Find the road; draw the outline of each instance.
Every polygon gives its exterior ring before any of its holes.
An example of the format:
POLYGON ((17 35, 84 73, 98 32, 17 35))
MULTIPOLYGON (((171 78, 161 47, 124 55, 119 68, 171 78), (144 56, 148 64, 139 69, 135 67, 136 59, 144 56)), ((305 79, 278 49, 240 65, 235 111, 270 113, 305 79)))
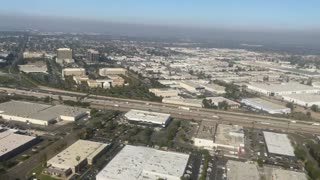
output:
POLYGON ((43 97, 49 96, 58 100, 60 95, 65 100, 72 100, 76 101, 80 97, 82 97, 84 102, 89 102, 93 108, 109 109, 112 110, 127 111, 131 109, 144 110, 156 112, 168 113, 172 115, 172 117, 188 120, 194 120, 198 121, 202 120, 211 121, 218 123, 239 125, 251 128, 268 129, 272 129, 287 132, 296 132, 316 134, 320 134, 320 127, 312 121, 302 121, 283 118, 278 118, 270 116, 261 115, 257 115, 242 113, 216 110, 193 107, 187 107, 190 109, 181 109, 179 105, 170 104, 128 99, 108 97, 105 96, 89 95, 82 93, 61 90, 44 87, 33 89, 19 88, 19 89, 0 87, 0 91, 7 93, 24 95, 28 96, 43 97))

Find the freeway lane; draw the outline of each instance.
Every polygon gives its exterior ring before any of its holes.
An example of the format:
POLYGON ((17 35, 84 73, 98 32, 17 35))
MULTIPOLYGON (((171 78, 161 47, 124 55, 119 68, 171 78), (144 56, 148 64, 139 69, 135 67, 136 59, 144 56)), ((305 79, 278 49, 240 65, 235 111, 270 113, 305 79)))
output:
POLYGON ((103 96, 89 95, 82 93, 59 90, 49 88, 35 89, 17 89, 0 87, 0 90, 10 93, 20 94, 30 96, 44 97, 49 96, 55 99, 58 99, 60 95, 64 100, 76 100, 81 96, 85 102, 89 102, 93 107, 100 108, 113 109, 121 111, 127 111, 131 109, 147 110, 149 111, 169 113, 174 117, 191 120, 205 120, 228 124, 235 124, 255 128, 265 128, 283 131, 292 131, 316 134, 320 134, 320 126, 312 125, 314 122, 299 121, 297 120, 293 121, 289 119, 266 116, 232 112, 190 107, 190 110, 179 109, 179 105, 161 103, 137 100, 116 98, 103 96))

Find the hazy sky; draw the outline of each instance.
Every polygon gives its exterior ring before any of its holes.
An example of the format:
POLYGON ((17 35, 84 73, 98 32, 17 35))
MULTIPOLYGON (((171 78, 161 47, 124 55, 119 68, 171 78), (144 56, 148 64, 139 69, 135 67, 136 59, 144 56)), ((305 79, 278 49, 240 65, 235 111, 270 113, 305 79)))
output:
POLYGON ((94 19, 117 22, 121 22, 153 24, 162 24, 205 27, 252 29, 288 29, 311 30, 320 29, 320 0, 0 0, 0 12, 6 14, 22 14, 52 16, 59 16, 73 17, 83 19, 94 19))

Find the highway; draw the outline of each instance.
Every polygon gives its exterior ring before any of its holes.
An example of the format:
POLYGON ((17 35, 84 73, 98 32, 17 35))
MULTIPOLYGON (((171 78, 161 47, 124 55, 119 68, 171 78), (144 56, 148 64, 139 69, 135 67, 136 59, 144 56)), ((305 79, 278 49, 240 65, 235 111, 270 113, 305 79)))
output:
POLYGON ((316 134, 320 134, 320 126, 315 121, 302 121, 283 118, 278 118, 270 116, 258 115, 243 113, 216 110, 192 107, 188 107, 182 108, 178 105, 145 101, 129 99, 117 98, 93 95, 89 95, 82 93, 61 90, 44 87, 40 87, 36 89, 20 89, 0 87, 0 91, 10 94, 17 94, 29 96, 42 97, 50 96, 54 99, 59 99, 59 95, 64 100, 71 100, 75 101, 81 97, 83 102, 90 102, 91 107, 95 108, 125 111, 132 109, 144 110, 156 112, 168 113, 172 115, 172 117, 181 119, 198 121, 202 120, 211 121, 218 123, 239 125, 250 128, 269 129, 277 130, 285 132, 296 132, 316 134))

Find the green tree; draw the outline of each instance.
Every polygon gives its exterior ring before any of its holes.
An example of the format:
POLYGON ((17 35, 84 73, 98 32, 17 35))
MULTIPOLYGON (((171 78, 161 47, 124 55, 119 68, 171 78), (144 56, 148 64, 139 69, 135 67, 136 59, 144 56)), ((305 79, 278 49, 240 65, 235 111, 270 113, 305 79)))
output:
POLYGON ((294 109, 294 104, 292 102, 288 102, 286 105, 286 107, 291 109, 292 112, 294 109))
POLYGON ((319 111, 319 107, 318 106, 314 104, 314 105, 311 106, 311 110, 315 112, 318 112, 319 111))

